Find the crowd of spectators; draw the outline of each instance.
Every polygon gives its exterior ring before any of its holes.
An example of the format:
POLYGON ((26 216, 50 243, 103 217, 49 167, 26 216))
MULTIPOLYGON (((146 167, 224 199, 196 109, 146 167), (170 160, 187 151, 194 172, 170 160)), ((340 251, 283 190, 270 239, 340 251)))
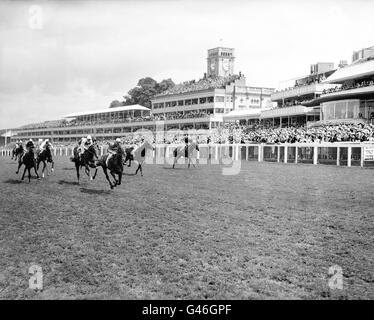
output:
POLYGON ((168 89, 168 90, 164 91, 156 96, 161 96, 173 94, 178 94, 196 91, 212 89, 219 88, 223 88, 227 85, 231 84, 236 80, 240 78, 241 74, 239 75, 233 75, 225 77, 219 76, 215 76, 205 77, 197 81, 193 80, 184 82, 168 89))
MULTIPOLYGON (((219 144, 236 143, 260 143, 269 144, 292 143, 314 143, 331 142, 335 143, 342 142, 374 142, 374 125, 370 124, 341 124, 335 125, 323 125, 316 127, 309 128, 304 126, 283 128, 265 128, 259 124, 250 126, 235 124, 228 124, 224 126, 210 130, 194 132, 188 131, 179 131, 178 133, 174 130, 164 132, 155 135, 149 132, 145 135, 139 132, 130 133, 124 133, 122 137, 123 145, 128 146, 139 144, 142 138, 148 139, 151 143, 170 144, 183 144, 185 136, 188 134, 190 138, 202 144, 209 143, 219 144)), ((110 140, 98 140, 99 146, 105 146, 110 140)), ((74 143, 66 143, 65 145, 74 145, 74 143)))
POLYGON ((333 88, 323 90, 322 94, 326 94, 336 92, 353 89, 358 88, 360 88, 370 86, 374 86, 374 80, 372 79, 368 79, 370 80, 359 81, 355 81, 347 82, 340 86, 336 86, 333 88))
POLYGON ((292 87, 288 87, 281 90, 275 90, 275 92, 286 91, 292 90, 299 87, 308 86, 308 85, 321 83, 322 81, 326 80, 326 78, 324 74, 320 75, 312 75, 308 77, 302 79, 296 80, 294 86, 292 87))

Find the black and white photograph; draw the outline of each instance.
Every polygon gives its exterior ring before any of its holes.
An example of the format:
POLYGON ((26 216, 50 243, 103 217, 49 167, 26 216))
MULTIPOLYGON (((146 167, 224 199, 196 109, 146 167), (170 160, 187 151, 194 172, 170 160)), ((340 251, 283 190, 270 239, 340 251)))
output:
POLYGON ((134 318, 159 316, 187 319, 191 316, 230 316, 236 310, 230 301, 287 300, 373 300, 374 291, 374 1, 364 0, 266 1, 252 0, 80 0, 76 1, 40 0, 0 0, 0 300, 123 300, 143 303, 134 318), (196 301, 183 308, 173 307, 173 301, 196 301))

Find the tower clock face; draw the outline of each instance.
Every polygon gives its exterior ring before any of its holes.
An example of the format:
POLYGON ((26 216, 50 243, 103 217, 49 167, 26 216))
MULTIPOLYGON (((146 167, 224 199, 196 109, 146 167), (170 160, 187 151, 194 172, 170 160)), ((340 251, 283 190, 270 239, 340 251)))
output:
POLYGON ((211 62, 210 67, 210 68, 213 72, 215 69, 215 62, 211 62))
POLYGON ((228 71, 229 69, 229 61, 230 60, 227 59, 223 60, 222 65, 223 70, 228 71))

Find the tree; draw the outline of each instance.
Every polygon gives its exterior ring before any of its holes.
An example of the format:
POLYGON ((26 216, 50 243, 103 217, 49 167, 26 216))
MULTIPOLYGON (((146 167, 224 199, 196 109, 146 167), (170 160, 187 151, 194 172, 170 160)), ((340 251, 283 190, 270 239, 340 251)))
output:
POLYGON ((121 101, 115 100, 111 102, 110 107, 110 108, 114 108, 124 105, 120 102, 121 101))
POLYGON ((111 108, 120 106, 121 105, 129 105, 138 104, 146 107, 151 108, 151 100, 155 95, 164 91, 174 86, 174 82, 170 78, 163 80, 159 83, 151 77, 146 77, 138 80, 137 86, 130 90, 126 96, 124 96, 125 101, 121 102, 117 100, 113 101, 110 106, 111 108))

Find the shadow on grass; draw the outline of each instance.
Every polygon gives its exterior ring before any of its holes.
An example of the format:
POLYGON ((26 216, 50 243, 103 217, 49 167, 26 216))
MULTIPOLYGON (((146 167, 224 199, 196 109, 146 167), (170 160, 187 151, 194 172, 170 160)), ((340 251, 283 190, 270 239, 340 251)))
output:
POLYGON ((80 188, 80 191, 83 193, 90 194, 103 195, 107 195, 112 193, 108 190, 98 190, 94 189, 80 188))
POLYGON ((171 170, 181 170, 188 169, 188 167, 186 166, 181 165, 179 166, 174 167, 176 168, 168 167, 162 167, 162 169, 171 170))
POLYGON ((21 179, 9 179, 5 181, 2 182, 9 184, 20 184, 24 181, 21 181, 21 179))
POLYGON ((63 185, 79 185, 78 182, 74 181, 75 182, 70 181, 60 180, 58 183, 58 184, 63 185))
POLYGON ((64 171, 69 170, 76 170, 75 167, 63 167, 65 168, 61 168, 61 170, 66 170, 64 171))

